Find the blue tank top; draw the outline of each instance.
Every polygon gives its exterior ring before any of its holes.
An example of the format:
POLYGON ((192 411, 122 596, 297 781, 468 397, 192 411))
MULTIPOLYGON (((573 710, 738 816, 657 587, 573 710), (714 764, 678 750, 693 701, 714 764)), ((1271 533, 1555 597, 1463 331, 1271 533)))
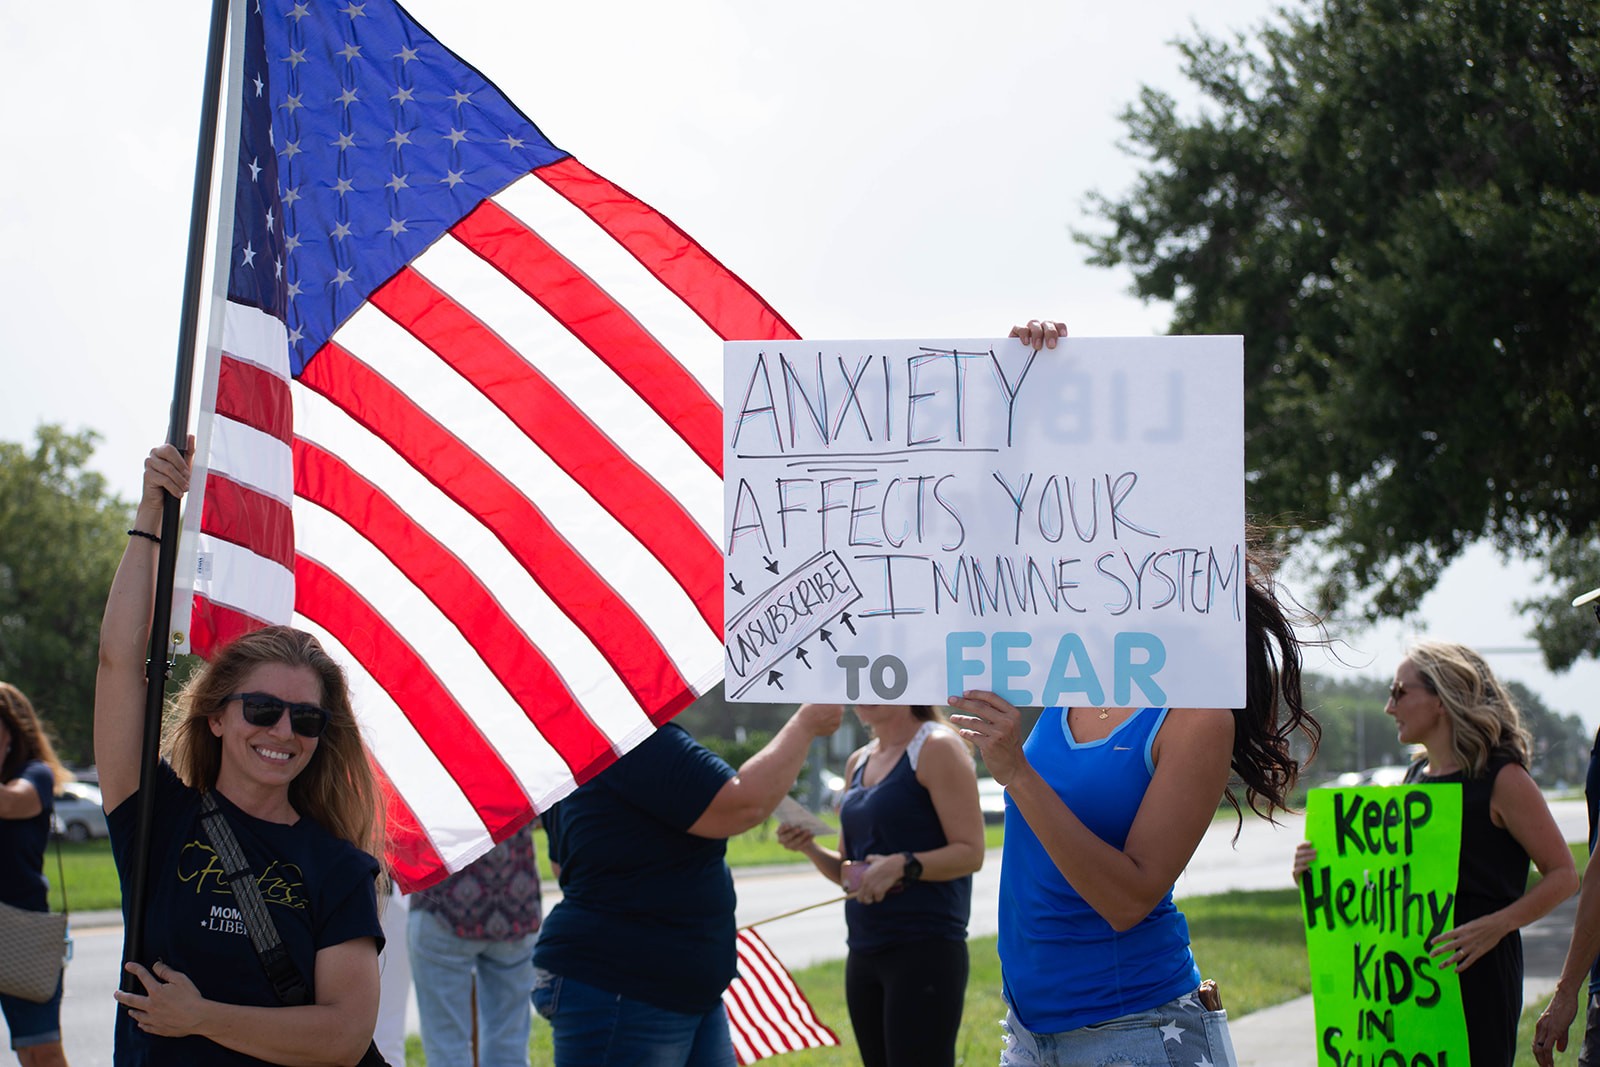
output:
MULTIPOLYGON (((1033 1033, 1060 1033, 1155 1007, 1195 989, 1201 979, 1190 951, 1187 924, 1168 891, 1152 912, 1133 928, 1120 934, 1084 901, 1059 871, 1008 795, 1002 862, 999 948, 1005 997, 1024 1027, 1033 1033)), ((1023 747, 1030 764, 1096 836, 1121 849, 1153 775, 1151 747, 1168 711, 1149 707, 1136 712, 1103 739, 1079 744, 1071 735, 1064 708, 1046 708, 1023 747)))
MULTIPOLYGON (((915 776, 914 751, 921 745, 915 741, 884 778, 870 787, 862 785, 866 759, 856 768, 841 803, 840 816, 848 860, 861 860, 870 854, 889 855, 905 851, 922 852, 941 847, 948 843, 930 796, 915 776)), ((871 905, 846 900, 847 944, 851 951, 869 953, 900 944, 929 940, 965 941, 970 913, 972 878, 968 875, 951 881, 917 881, 871 905)), ((918 736, 944 727, 928 722, 918 736)))

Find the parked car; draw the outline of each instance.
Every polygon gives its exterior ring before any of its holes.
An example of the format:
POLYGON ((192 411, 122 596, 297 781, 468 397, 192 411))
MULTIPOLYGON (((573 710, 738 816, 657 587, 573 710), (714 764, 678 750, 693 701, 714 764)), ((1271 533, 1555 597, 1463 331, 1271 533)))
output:
POLYGON ((1408 767, 1404 765, 1384 765, 1360 771, 1346 771, 1321 784, 1325 787, 1390 786, 1403 784, 1408 767))
POLYGON ((101 791, 97 785, 78 781, 66 783, 62 793, 55 798, 53 821, 53 832, 73 842, 80 842, 109 836, 101 791))

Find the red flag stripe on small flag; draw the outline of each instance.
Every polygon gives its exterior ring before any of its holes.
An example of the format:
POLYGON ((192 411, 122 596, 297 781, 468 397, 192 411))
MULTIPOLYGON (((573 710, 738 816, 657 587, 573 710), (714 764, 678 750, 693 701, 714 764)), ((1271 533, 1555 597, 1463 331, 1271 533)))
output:
POLYGON ((806 997, 764 940, 752 929, 743 929, 737 934, 738 974, 723 995, 735 1051, 741 1066, 779 1054, 809 1048, 838 1046, 837 1034, 820 1021, 806 997))

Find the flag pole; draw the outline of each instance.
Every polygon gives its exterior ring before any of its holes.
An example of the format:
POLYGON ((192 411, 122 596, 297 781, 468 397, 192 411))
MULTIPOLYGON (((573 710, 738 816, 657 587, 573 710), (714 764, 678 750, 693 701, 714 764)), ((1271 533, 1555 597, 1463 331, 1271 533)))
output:
MULTIPOLYGON (((159 755, 165 684, 169 671, 170 620, 180 527, 180 503, 172 494, 165 494, 146 672, 147 685, 130 882, 131 895, 123 958, 147 965, 144 930, 148 903, 149 857, 154 815, 153 781, 159 755)), ((194 360, 205 281, 203 273, 230 0, 213 0, 210 24, 194 182, 174 386, 167 441, 183 451, 187 446, 194 360)), ((136 981, 124 971, 121 982, 125 988, 136 981)))

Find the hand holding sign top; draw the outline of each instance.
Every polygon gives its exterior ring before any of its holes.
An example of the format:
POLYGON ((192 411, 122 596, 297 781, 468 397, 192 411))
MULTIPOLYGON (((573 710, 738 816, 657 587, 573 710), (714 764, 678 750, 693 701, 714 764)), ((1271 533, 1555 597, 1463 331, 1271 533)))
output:
POLYGON ((1034 319, 1023 325, 1013 326, 1007 336, 1017 338, 1037 351, 1041 348, 1055 349, 1059 339, 1065 338, 1068 332, 1065 324, 1059 321, 1034 319))
POLYGON ((991 692, 975 690, 949 700, 950 706, 963 713, 951 716, 952 722, 969 741, 976 745, 992 778, 1002 786, 1008 785, 1016 773, 1026 765, 1026 758, 1022 752, 1023 737, 1021 713, 1007 701, 991 692))

